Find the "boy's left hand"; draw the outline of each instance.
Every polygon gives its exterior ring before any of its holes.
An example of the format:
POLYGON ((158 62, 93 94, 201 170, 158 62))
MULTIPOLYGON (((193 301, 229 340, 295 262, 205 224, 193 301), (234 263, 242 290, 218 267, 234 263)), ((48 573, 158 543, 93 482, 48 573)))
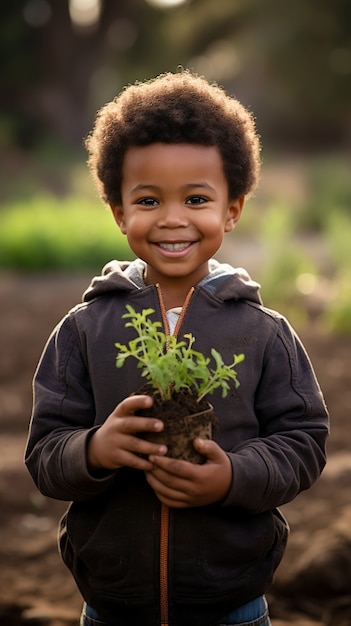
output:
POLYGON ((207 457, 206 463, 198 465, 186 461, 159 456, 150 456, 149 460, 153 465, 153 469, 145 472, 147 480, 161 502, 171 507, 180 508, 204 506, 223 500, 229 491, 232 480, 232 470, 231 463, 227 455, 214 441, 197 438, 193 443, 198 452, 207 457))

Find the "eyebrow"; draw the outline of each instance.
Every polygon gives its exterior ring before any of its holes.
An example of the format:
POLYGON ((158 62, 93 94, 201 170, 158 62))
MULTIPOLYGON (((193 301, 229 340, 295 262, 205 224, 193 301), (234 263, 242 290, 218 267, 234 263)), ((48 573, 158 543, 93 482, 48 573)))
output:
POLYGON ((157 190, 160 188, 156 185, 150 184, 137 184, 133 189, 132 187, 131 192, 136 192, 146 190, 157 190))
MULTIPOLYGON (((210 190, 214 191, 214 189, 209 183, 201 181, 201 182, 186 183, 186 184, 181 187, 186 190, 186 189, 201 188, 210 190)), ((147 190, 153 190, 157 191, 161 188, 157 185, 151 184, 140 184, 136 185, 132 190, 131 188, 131 192, 137 192, 147 190)))

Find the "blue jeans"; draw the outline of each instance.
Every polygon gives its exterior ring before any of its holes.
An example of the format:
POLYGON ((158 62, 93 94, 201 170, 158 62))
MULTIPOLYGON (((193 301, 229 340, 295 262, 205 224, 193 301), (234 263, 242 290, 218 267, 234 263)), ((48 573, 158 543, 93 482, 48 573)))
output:
MULTIPOLYGON (((229 626, 233 625, 238 626, 271 626, 271 624, 268 613, 267 603, 264 596, 260 596, 254 600, 234 610, 221 621, 220 626, 229 626)), ((113 623, 100 621, 97 613, 89 606, 84 604, 80 622, 80 626, 118 626, 118 621, 113 623)))

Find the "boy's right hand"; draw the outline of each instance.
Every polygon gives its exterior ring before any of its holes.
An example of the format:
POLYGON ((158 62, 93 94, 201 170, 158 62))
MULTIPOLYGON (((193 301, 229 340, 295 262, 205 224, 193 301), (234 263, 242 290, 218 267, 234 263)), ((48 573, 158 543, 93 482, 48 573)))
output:
POLYGON ((106 469, 113 470, 125 466, 147 471, 152 469, 152 464, 147 460, 148 455, 164 455, 168 452, 166 446, 145 441, 136 435, 141 432, 160 432, 163 428, 163 422, 154 418, 135 416, 135 412, 140 409, 146 409, 152 405, 152 397, 144 395, 133 395, 123 400, 114 410, 101 426, 91 437, 88 444, 87 455, 88 466, 91 471, 106 469))

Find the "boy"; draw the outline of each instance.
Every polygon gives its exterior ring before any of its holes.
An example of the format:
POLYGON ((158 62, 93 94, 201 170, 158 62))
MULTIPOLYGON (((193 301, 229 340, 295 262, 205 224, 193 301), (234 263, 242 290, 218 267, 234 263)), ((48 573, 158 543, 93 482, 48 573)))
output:
POLYGON ((61 523, 60 548, 63 560, 73 574, 85 601, 80 624, 114 626, 212 626, 220 624, 270 625, 264 594, 282 557, 287 540, 288 526, 277 508, 311 486, 324 467, 328 420, 323 398, 306 353, 288 322, 279 314, 262 307, 258 287, 245 272, 213 261, 225 233, 234 229, 240 217, 245 199, 254 190, 259 176, 259 143, 250 113, 221 89, 185 71, 131 86, 100 111, 93 132, 87 140, 89 164, 104 199, 137 258, 133 263, 111 262, 85 293, 83 303, 71 310, 54 331, 44 351, 35 376, 34 407, 25 461, 39 489, 48 496, 73 502, 61 523), (246 358, 240 370, 240 388, 223 399, 220 393, 210 396, 219 420, 214 441, 195 439, 194 446, 207 459, 203 466, 169 458, 165 447, 137 437, 141 431, 160 431, 164 425, 157 419, 135 416, 136 411, 152 406, 151 397, 133 394, 143 382, 132 361, 116 371, 116 343, 132 338, 122 319, 127 302, 137 310, 152 307, 168 332, 194 333, 196 349, 208 355, 214 346, 229 364, 234 353, 243 352, 246 358))

